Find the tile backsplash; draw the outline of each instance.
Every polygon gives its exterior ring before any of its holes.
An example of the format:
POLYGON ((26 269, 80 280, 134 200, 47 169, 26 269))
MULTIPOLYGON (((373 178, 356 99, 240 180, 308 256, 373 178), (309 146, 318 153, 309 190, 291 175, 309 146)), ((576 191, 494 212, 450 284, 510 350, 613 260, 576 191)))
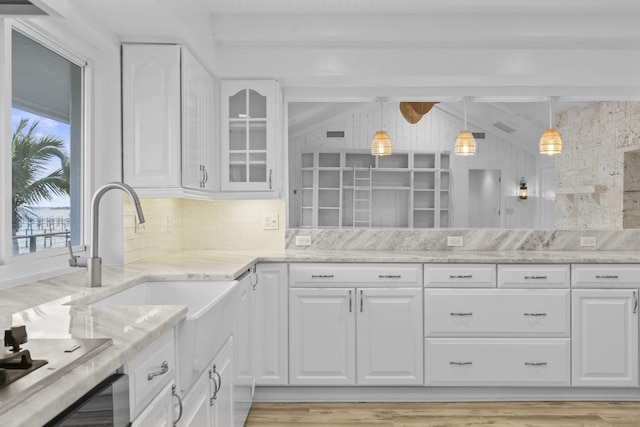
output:
POLYGON ((183 249, 246 250, 284 250, 285 221, 285 200, 238 200, 212 201, 181 199, 168 199, 154 198, 140 199, 146 220, 145 224, 136 226, 129 200, 125 197, 124 208, 125 223, 124 258, 125 263, 152 258, 183 249), (263 226, 265 214, 276 214, 280 225, 277 230, 264 230, 263 226))

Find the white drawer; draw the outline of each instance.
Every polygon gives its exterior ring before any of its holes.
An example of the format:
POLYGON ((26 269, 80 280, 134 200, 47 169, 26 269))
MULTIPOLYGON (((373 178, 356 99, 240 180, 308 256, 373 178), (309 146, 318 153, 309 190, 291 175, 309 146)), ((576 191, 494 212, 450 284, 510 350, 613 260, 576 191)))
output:
POLYGON ((581 288, 640 288, 640 264, 589 264, 587 265, 572 265, 572 278, 571 276, 572 287, 581 288))
POLYGON ((425 289, 425 336, 432 337, 565 337, 570 337, 570 290, 542 290, 514 289, 425 289))
POLYGON ((570 266, 567 264, 502 264, 497 267, 498 288, 570 288, 570 266))
POLYGON ((570 386, 570 339, 535 339, 425 339, 425 385, 430 386, 570 386))
POLYGON ((394 263, 380 264, 311 263, 303 264, 290 264, 289 276, 290 280, 290 286, 299 287, 339 287, 343 286, 392 287, 396 284, 400 284, 404 287, 409 286, 422 286, 422 266, 418 264, 400 264, 394 263))
POLYGON ((424 279, 425 287, 438 287, 443 288, 447 287, 484 288, 496 288, 496 264, 424 264, 424 279))
POLYGON ((175 352, 174 330, 172 329, 149 346, 129 361, 125 366, 124 371, 129 376, 130 392, 130 410, 132 419, 135 419, 160 391, 175 378, 175 371, 176 367, 175 352))

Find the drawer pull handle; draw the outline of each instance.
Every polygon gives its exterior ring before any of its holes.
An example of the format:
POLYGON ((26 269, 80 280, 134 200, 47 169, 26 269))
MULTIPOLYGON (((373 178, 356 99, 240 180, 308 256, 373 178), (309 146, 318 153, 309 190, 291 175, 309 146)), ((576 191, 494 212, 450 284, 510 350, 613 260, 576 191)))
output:
POLYGON ((363 310, 363 300, 364 302, 363 290, 360 290, 360 311, 362 314, 363 310))
POLYGON ((470 279, 474 276, 470 274, 467 275, 450 275, 450 279, 470 279))
POLYGON ((167 373, 169 369, 169 365, 167 361, 163 361, 160 367, 159 371, 149 373, 147 377, 148 381, 152 381, 154 377, 162 375, 167 373))
POLYGON ((523 312, 524 316, 537 317, 543 317, 547 316, 547 313, 524 313, 523 312))
POLYGON ((349 295, 349 311, 351 314, 352 310, 352 290, 350 290, 348 291, 349 295))
POLYGON ((382 279, 400 279, 401 277, 401 275, 379 275, 379 278, 382 279))
POLYGON ((546 280, 547 278, 547 276, 545 275, 543 276, 525 276, 524 279, 527 280, 546 280))
POLYGON ((532 366, 536 367, 541 366, 546 366, 549 364, 546 362, 525 362, 524 365, 527 366, 532 366))
POLYGON ((174 383, 172 386, 172 396, 176 398, 178 401, 179 409, 179 413, 177 419, 173 421, 173 427, 177 426, 178 423, 182 417, 183 413, 183 404, 182 399, 179 394, 176 393, 176 386, 174 383))
POLYGON ((633 313, 635 314, 637 313, 638 305, 638 299, 636 291, 633 292, 634 304, 633 313))
POLYGON ((473 314, 473 312, 451 312, 450 315, 453 316, 472 316, 473 314))
POLYGON ((461 366, 465 366, 472 365, 472 363, 471 361, 459 362, 454 361, 450 361, 449 363, 450 365, 461 366))
POLYGON ((335 276, 333 275, 313 275, 310 277, 315 278, 332 278, 335 276))
POLYGON ((617 275, 596 275, 595 278, 598 279, 617 279, 620 277, 617 275))

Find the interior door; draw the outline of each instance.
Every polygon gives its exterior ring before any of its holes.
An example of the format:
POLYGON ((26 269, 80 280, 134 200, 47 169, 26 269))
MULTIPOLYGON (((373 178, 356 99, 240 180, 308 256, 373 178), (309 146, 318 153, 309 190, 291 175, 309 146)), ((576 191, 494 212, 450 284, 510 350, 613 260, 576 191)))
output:
POLYGON ((500 219, 501 187, 501 170, 495 169, 469 169, 468 223, 468 227, 473 228, 499 228, 501 224, 500 219))

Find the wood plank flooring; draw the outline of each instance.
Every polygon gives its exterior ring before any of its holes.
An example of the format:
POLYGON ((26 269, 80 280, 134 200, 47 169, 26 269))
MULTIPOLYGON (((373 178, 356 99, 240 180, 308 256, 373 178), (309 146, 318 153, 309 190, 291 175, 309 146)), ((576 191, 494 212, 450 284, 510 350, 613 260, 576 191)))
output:
POLYGON ((401 427, 472 426, 565 427, 596 426, 600 427, 619 426, 640 427, 640 402, 480 402, 446 403, 433 402, 427 403, 369 403, 254 403, 246 423, 245 427, 331 426, 336 427, 368 426, 377 427, 401 427))

